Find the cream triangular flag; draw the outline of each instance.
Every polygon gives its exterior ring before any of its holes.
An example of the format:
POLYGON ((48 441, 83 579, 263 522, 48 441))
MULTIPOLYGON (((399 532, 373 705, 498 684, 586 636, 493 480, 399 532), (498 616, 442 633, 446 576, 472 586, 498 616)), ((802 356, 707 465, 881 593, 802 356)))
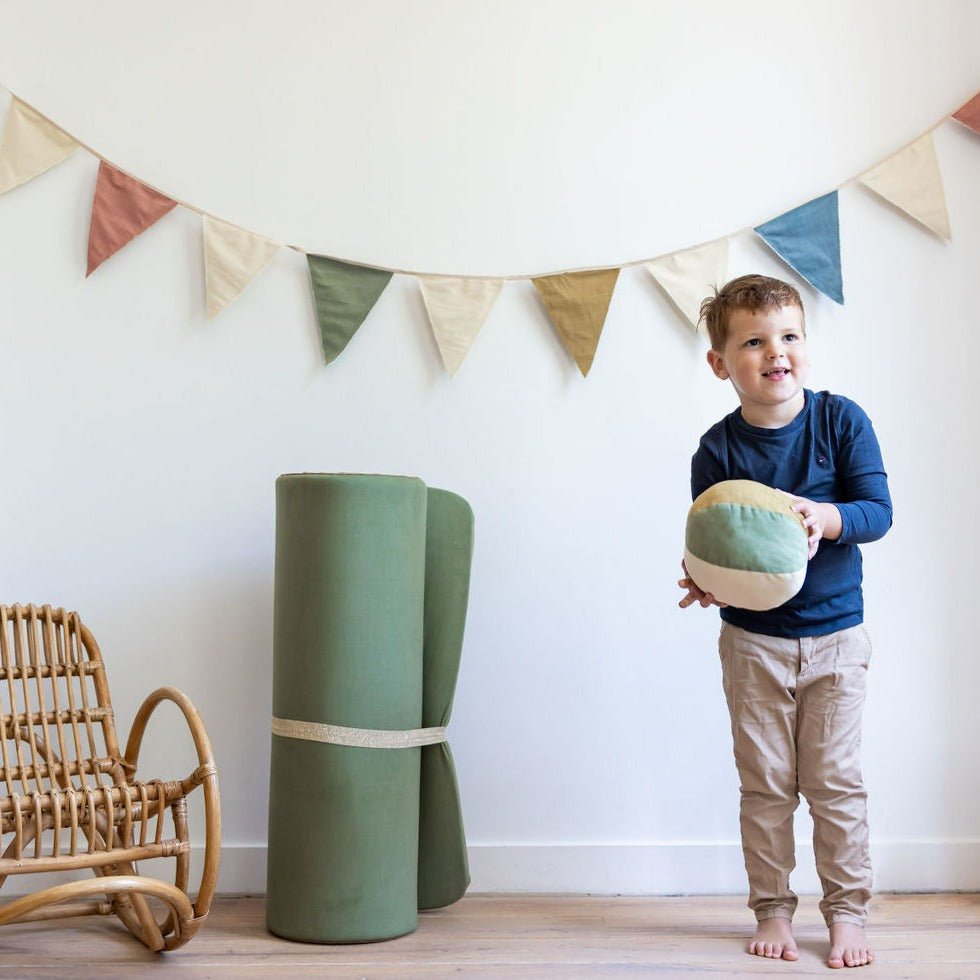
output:
POLYGON ((78 147, 78 143, 29 105, 13 97, 8 111, 0 144, 0 195, 26 182, 64 160, 78 147))
POLYGON ((941 174, 931 133, 927 133, 879 165, 859 176, 861 182, 944 239, 950 240, 951 233, 941 174))
POLYGON ((241 294, 245 288, 274 258, 281 246, 276 243, 208 215, 203 216, 203 232, 205 275, 207 298, 207 319, 212 319, 227 305, 241 294))
POLYGON ((417 276, 423 299, 443 362, 450 376, 454 375, 466 356, 502 289, 504 282, 502 278, 473 278, 446 276, 417 276))
POLYGON ((713 286, 720 287, 727 279, 729 256, 729 242, 726 237, 709 243, 680 251, 650 261, 645 264, 650 274, 677 308, 696 330, 699 322, 701 304, 713 286))

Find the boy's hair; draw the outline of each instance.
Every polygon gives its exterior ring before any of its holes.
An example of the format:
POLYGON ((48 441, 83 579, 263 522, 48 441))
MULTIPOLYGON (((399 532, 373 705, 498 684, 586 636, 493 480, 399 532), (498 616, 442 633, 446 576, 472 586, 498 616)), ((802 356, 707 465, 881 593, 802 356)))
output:
POLYGON ((804 317, 803 303, 797 290, 791 285, 778 279, 756 274, 750 274, 733 279, 704 300, 701 305, 699 322, 705 322, 712 349, 721 352, 727 340, 730 317, 736 310, 747 310, 753 313, 786 306, 797 306, 804 317))

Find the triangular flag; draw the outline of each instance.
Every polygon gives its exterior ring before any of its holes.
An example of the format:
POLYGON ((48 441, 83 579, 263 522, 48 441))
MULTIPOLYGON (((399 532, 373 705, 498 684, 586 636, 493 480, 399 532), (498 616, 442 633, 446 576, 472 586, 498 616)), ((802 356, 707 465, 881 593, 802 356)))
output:
POLYGON ((8 111, 0 144, 0 195, 28 181, 59 163, 72 153, 79 144, 30 106, 13 97, 8 111))
POLYGON ((486 279, 445 276, 417 276, 423 299, 443 362, 450 376, 454 375, 464 359, 503 287, 504 280, 499 278, 486 279))
POLYGON ((341 353, 369 313, 392 277, 391 271, 370 268, 354 265, 319 255, 307 255, 311 286, 325 360, 329 364, 341 353))
POLYGON ((729 243, 727 237, 713 242, 674 253, 647 262, 646 267, 658 284, 690 323, 697 329, 700 318, 700 306, 711 287, 723 284, 728 279, 729 243))
POLYGON ((534 278, 533 282, 563 342, 575 360, 583 376, 587 375, 591 367, 620 270, 616 268, 553 275, 534 278))
POLYGON ((205 214, 203 220, 203 235, 207 305, 207 318, 212 319, 229 303, 236 298, 244 289, 272 260, 280 248, 279 244, 205 214))
POLYGON ((838 303, 843 304, 843 298, 839 228, 838 191, 833 191, 796 208, 754 229, 780 257, 813 286, 838 303))
POLYGON ((954 113, 952 117, 975 131, 980 133, 980 93, 977 93, 974 97, 962 106, 954 113))
POLYGON ((88 265, 86 275, 90 275, 98 266, 176 206, 175 201, 113 167, 103 160, 100 164, 91 215, 88 249, 88 265))
POLYGON ((951 235, 942 179, 932 136, 927 133, 879 165, 860 175, 859 180, 882 197, 943 238, 949 240, 951 235))

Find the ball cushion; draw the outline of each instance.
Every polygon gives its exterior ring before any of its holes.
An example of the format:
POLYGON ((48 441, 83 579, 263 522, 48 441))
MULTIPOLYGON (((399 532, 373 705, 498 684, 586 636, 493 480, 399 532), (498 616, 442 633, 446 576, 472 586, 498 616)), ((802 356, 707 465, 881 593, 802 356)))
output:
POLYGON ((688 514, 685 543, 685 562, 689 576, 701 590, 711 594, 720 602, 741 608, 760 611, 775 608, 796 595, 803 585, 808 563, 807 535, 800 516, 791 509, 790 498, 779 491, 754 481, 731 480, 714 484, 696 498, 688 514))

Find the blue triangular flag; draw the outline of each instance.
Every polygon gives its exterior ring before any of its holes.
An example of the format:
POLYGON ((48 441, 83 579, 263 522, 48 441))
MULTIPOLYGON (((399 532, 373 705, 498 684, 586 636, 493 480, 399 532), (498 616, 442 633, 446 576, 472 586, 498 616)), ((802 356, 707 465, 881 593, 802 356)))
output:
POLYGON ((834 191, 798 207, 754 229, 773 250, 809 283, 838 303, 843 304, 838 205, 838 192, 834 191))

